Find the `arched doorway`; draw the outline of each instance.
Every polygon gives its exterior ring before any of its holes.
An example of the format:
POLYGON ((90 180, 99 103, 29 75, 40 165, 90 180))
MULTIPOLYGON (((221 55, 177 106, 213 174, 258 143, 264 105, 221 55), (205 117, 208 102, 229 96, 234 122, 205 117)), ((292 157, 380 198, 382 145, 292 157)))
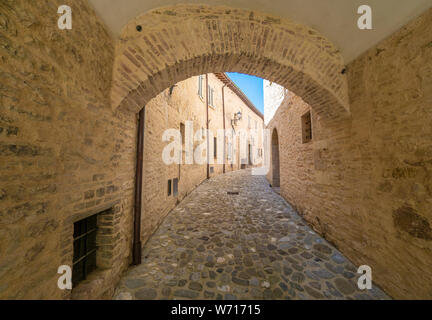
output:
POLYGON ((280 168, 279 147, 279 141, 278 134, 276 129, 273 130, 272 139, 271 151, 272 163, 272 186, 276 188, 280 188, 280 168))

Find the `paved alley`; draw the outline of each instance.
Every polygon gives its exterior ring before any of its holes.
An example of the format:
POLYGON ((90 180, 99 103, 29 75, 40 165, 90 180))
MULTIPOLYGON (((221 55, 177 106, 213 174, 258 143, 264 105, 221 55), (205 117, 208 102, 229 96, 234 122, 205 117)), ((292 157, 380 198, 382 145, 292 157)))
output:
POLYGON ((143 265, 132 267, 124 274, 115 294, 115 299, 304 299, 388 299, 386 295, 376 287, 371 290, 362 291, 357 288, 357 268, 332 246, 308 227, 304 220, 276 193, 272 190, 264 176, 252 176, 250 170, 243 170, 215 177, 205 182, 183 200, 181 204, 170 213, 143 249, 143 265))

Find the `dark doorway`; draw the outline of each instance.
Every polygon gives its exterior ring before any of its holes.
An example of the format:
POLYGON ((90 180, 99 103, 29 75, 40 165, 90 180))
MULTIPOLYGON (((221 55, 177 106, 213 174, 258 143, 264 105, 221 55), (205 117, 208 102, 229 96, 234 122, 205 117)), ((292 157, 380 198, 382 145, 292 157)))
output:
POLYGON ((279 143, 278 134, 276 129, 273 130, 272 139, 272 154, 271 152, 272 160, 272 186, 275 187, 280 187, 280 170, 279 149, 279 143))

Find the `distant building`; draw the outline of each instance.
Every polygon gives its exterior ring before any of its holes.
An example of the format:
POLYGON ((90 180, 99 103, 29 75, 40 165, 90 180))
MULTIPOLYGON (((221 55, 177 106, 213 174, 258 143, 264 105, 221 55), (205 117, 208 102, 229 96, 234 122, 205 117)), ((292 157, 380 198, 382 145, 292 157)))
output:
POLYGON ((284 99, 287 95, 289 91, 283 87, 277 84, 267 80, 264 80, 263 84, 264 96, 264 123, 266 126, 270 122, 284 99))

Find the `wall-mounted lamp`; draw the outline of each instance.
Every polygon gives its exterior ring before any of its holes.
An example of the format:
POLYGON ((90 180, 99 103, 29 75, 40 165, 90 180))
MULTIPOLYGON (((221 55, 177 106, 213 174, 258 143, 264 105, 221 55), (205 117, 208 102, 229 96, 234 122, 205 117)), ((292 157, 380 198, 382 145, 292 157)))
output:
POLYGON ((237 122, 242 120, 242 115, 241 111, 238 112, 234 114, 234 119, 231 120, 232 125, 237 125, 237 122))

